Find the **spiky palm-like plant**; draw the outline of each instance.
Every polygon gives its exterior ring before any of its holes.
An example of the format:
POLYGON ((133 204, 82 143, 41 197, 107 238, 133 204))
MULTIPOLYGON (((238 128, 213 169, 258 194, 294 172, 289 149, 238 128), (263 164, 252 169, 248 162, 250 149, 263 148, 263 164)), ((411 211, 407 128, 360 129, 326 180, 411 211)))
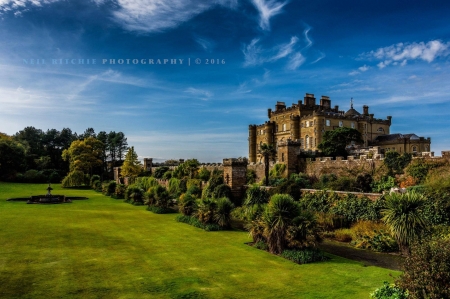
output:
POLYGON ((427 229, 428 224, 421 210, 425 201, 424 195, 412 191, 404 194, 393 193, 386 199, 386 209, 382 210, 383 220, 385 224, 389 227, 391 233, 395 238, 404 254, 409 254, 409 245, 415 240, 420 237, 421 233, 427 229))
POLYGON ((277 194, 271 197, 270 201, 261 218, 264 224, 264 235, 267 241, 267 244, 270 252, 277 254, 281 253, 286 247, 286 237, 288 229, 293 224, 293 219, 300 214, 300 210, 299 206, 290 195, 282 194, 277 194))
POLYGON ((225 228, 226 228, 230 227, 231 221, 231 213, 234 207, 233 203, 228 199, 229 198, 224 197, 223 198, 217 199, 217 203, 213 219, 214 219, 215 224, 216 222, 220 227, 225 228))
POLYGON ((269 165, 270 159, 273 159, 276 155, 276 149, 270 144, 262 144, 259 150, 259 153, 264 157, 265 173, 265 185, 268 186, 269 184, 269 165))

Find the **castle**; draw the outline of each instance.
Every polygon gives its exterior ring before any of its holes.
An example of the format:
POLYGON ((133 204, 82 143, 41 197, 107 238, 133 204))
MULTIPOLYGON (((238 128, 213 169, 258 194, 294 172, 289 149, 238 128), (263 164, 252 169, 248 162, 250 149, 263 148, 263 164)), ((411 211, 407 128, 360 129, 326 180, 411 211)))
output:
POLYGON ((313 94, 306 93, 304 101, 300 100, 288 108, 284 102, 277 102, 274 110, 268 109, 268 121, 261 125, 249 125, 249 163, 262 162, 263 158, 258 152, 261 145, 265 143, 273 145, 277 152, 277 160, 282 163, 290 156, 297 155, 301 152, 318 152, 318 146, 322 141, 325 132, 341 127, 345 127, 357 129, 361 133, 364 143, 362 147, 367 148, 371 146, 376 147, 379 154, 383 154, 388 151, 396 151, 403 153, 419 154, 430 151, 431 139, 418 136, 414 134, 390 134, 390 128, 392 121, 392 116, 388 116, 384 119, 375 118, 374 114, 370 114, 368 106, 364 104, 362 114, 353 108, 353 100, 348 111, 341 111, 337 105, 332 108, 330 97, 322 96, 318 105, 313 94), (285 149, 289 147, 295 147, 294 151, 285 149))

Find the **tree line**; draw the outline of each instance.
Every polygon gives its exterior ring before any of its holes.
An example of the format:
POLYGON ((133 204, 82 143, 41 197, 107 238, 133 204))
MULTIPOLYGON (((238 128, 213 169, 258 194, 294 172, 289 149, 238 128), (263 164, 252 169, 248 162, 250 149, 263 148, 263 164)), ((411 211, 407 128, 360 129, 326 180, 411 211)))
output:
MULTIPOLYGON (((63 177, 70 171, 70 165, 71 161, 68 155, 62 155, 69 150, 73 144, 80 146, 85 140, 89 139, 95 143, 98 151, 95 152, 95 159, 99 159, 99 163, 94 163, 85 173, 91 175, 96 174, 105 179, 113 178, 113 167, 122 165, 125 154, 128 148, 127 138, 123 132, 118 132, 112 131, 108 133, 104 130, 96 134, 94 128, 88 128, 81 134, 74 132, 69 128, 64 128, 60 131, 56 129, 49 129, 45 131, 36 128, 32 126, 28 126, 11 136, 0 132, 0 180, 24 182, 60 182, 63 177)), ((74 146, 72 153, 82 150, 74 146)), ((93 157, 86 157, 89 161, 93 157)), ((91 151, 89 155, 94 154, 91 151)))

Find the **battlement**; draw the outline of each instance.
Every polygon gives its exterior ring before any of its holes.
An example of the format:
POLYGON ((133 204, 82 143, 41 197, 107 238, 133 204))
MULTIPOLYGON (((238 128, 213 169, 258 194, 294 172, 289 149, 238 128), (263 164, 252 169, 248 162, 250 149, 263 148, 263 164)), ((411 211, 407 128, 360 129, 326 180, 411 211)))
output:
POLYGON ((223 166, 245 166, 249 163, 248 162, 247 158, 226 158, 224 159, 223 160, 223 166))

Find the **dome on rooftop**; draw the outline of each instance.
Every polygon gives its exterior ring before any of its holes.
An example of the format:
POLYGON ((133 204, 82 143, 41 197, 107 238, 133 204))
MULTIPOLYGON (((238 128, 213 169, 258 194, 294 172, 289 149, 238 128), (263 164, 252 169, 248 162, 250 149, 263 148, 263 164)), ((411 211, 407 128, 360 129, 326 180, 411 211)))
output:
POLYGON ((352 107, 352 108, 347 111, 344 115, 345 117, 350 116, 360 116, 361 114, 352 107))

